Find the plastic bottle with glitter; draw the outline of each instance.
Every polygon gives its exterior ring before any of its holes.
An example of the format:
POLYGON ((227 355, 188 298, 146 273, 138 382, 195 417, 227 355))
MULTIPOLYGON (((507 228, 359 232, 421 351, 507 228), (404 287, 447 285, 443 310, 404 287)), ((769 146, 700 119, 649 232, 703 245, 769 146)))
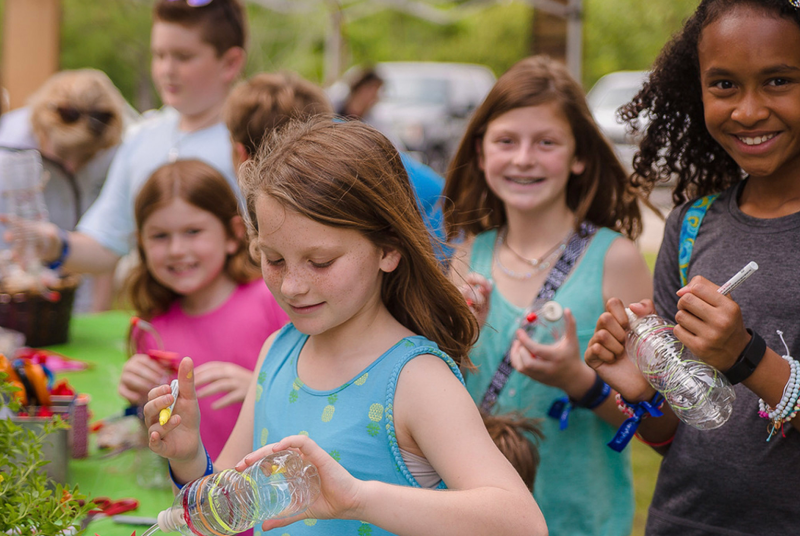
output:
POLYGON ((653 388, 662 394, 680 420, 686 424, 701 430, 715 429, 723 425, 731 414, 736 392, 722 373, 695 357, 673 334, 674 325, 657 315, 649 315, 639 318, 630 309, 626 310, 630 324, 626 345, 627 353, 653 388))
POLYGON ((563 309, 561 305, 554 301, 536 302, 523 316, 520 322, 521 327, 528 335, 531 339, 541 344, 554 344, 563 338, 566 332, 565 323, 563 316, 563 309))
POLYGON ((143 536, 154 534, 159 530, 164 533, 178 532, 187 536, 226 536, 240 533, 265 520, 289 517, 301 513, 316 500, 320 492, 320 480, 316 467, 304 461, 298 453, 286 450, 265 457, 241 473, 233 469, 226 470, 203 477, 185 485, 175 499, 173 506, 158 514, 158 523, 146 531, 143 536))

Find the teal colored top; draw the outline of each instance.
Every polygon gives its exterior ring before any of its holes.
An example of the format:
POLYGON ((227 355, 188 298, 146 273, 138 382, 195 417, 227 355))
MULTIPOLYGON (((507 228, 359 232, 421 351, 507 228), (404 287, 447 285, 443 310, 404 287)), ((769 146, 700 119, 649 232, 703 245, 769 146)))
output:
MULTIPOLYGON (((253 450, 290 435, 303 434, 311 438, 355 477, 364 480, 375 480, 397 485, 419 487, 402 458, 396 439, 392 413, 396 384, 403 367, 414 357, 424 354, 436 355, 445 361, 459 380, 463 381, 456 363, 427 338, 420 336, 405 337, 348 382, 332 390, 318 391, 305 386, 297 375, 297 358, 308 337, 289 324, 283 328, 274 341, 259 373, 255 405, 253 450)), ((373 536, 389 534, 381 528, 356 520, 317 520, 307 519, 276 530, 278 536, 325 535, 373 536)), ((256 535, 261 535, 260 524, 254 530, 256 535)))
MULTIPOLYGON (((565 395, 562 390, 539 383, 514 370, 497 400, 495 410, 499 413, 517 410, 529 417, 540 419, 545 438, 539 445, 541 459, 534 486, 534 495, 543 513, 551 536, 627 536, 631 533, 634 508, 629 448, 619 454, 606 446, 617 431, 587 409, 575 408, 569 416, 569 425, 564 431, 559 430, 558 421, 546 415, 553 401, 565 395)), ((554 299, 565 308, 570 308, 576 320, 581 357, 585 351, 604 306, 602 287, 604 259, 611 243, 621 235, 606 228, 600 228, 568 278, 556 292, 554 299)), ((489 314, 479 339, 469 356, 478 367, 477 372, 465 374, 466 385, 476 404, 480 402, 505 352, 510 346, 524 310, 508 302, 495 287, 491 292, 489 314)), ((474 239, 470 270, 490 279, 497 230, 483 232, 474 239)))

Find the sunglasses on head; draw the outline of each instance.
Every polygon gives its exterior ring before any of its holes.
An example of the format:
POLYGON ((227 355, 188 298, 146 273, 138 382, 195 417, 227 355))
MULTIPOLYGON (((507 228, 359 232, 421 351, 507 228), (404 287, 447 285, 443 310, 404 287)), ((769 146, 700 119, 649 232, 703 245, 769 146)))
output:
POLYGON ((115 116, 112 112, 96 110, 81 110, 77 108, 69 106, 57 106, 55 109, 62 121, 66 124, 71 124, 77 122, 82 116, 86 116, 91 122, 95 122, 104 125, 108 125, 115 116))
MULTIPOLYGON (((199 7, 204 6, 209 4, 214 0, 185 0, 186 4, 192 7, 199 7)), ((182 1, 180 0, 167 0, 171 2, 178 1, 182 1)))

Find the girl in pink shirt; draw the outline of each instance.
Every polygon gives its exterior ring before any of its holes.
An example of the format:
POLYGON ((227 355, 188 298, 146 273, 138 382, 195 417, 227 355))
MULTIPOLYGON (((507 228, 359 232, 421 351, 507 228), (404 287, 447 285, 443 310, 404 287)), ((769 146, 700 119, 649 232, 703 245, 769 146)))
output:
POLYGON ((148 356, 148 351, 160 349, 191 357, 197 365, 195 380, 201 386, 198 395, 202 419, 199 430, 211 456, 216 458, 233 428, 262 345, 268 336, 288 321, 286 314, 277 304, 259 275, 259 269, 249 256, 245 230, 234 193, 222 175, 206 164, 196 160, 184 160, 165 165, 154 172, 138 194, 134 209, 137 228, 138 251, 142 262, 131 272, 127 284, 136 315, 152 324, 161 340, 135 327, 131 331, 131 340, 135 353, 124 365, 118 389, 119 393, 133 404, 145 404, 149 390, 170 378, 170 368, 148 356))

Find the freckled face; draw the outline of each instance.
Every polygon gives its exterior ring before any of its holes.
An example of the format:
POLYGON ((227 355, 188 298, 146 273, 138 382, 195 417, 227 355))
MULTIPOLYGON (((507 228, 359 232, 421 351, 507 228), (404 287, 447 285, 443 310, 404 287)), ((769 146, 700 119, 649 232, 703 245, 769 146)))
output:
POLYGON ((272 198, 262 195, 255 203, 259 232, 258 239, 263 277, 271 292, 298 330, 309 335, 318 335, 341 327, 360 318, 369 318, 382 306, 380 292, 383 273, 396 269, 399 258, 395 252, 379 248, 357 231, 324 225, 285 208, 272 198))

